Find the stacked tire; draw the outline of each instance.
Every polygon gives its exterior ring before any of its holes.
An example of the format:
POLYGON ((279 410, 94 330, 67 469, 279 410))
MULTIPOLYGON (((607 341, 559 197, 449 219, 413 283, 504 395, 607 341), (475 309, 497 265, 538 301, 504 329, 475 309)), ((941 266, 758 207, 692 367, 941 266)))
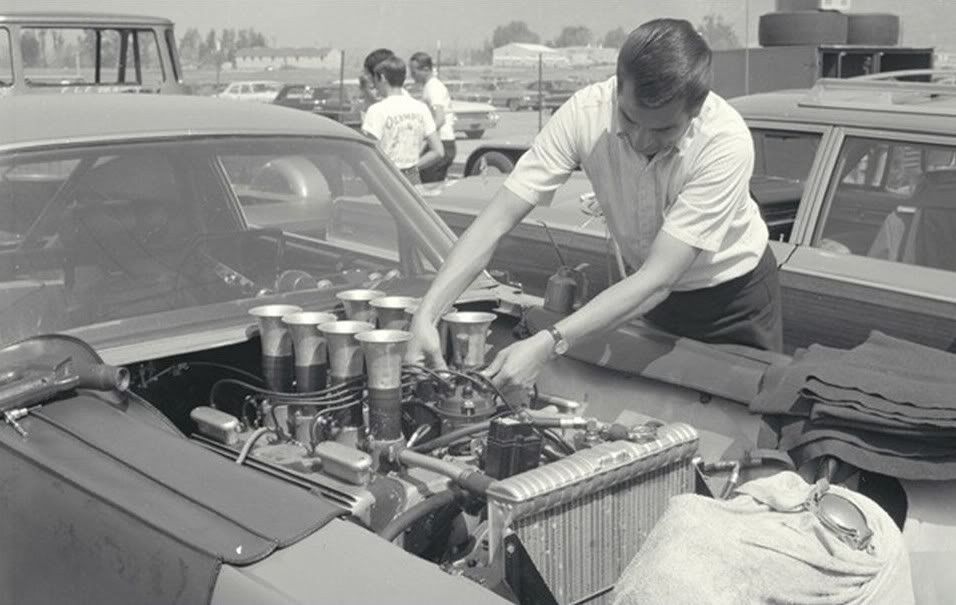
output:
POLYGON ((870 14, 848 14, 848 28, 847 43, 853 45, 893 46, 899 43, 900 21, 899 16, 891 14, 874 13, 870 14))
POLYGON ((758 31, 759 42, 762 46, 833 45, 847 44, 858 45, 890 46, 898 43, 899 35, 899 16, 891 14, 844 14, 832 11, 792 11, 768 13, 760 17, 758 31))

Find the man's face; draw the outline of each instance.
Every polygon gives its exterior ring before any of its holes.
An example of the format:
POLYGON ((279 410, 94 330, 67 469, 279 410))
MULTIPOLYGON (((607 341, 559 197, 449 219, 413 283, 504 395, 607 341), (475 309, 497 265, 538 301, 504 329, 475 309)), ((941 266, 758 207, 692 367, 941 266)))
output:
POLYGON ((656 108, 643 107, 638 101, 633 81, 625 80, 617 98, 620 129, 634 150, 645 155, 652 155, 673 147, 683 137, 696 113, 692 114, 686 108, 684 99, 676 99, 656 108))
POLYGON ((409 61, 409 70, 413 79, 417 83, 422 84, 426 82, 431 74, 431 69, 423 68, 415 61, 409 61))

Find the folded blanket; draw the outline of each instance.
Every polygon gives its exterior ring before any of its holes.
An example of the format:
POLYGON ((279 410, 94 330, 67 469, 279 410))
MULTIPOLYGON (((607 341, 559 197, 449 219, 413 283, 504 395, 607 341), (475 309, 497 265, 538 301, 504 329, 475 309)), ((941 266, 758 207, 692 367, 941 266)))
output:
POLYGON ((815 488, 790 471, 746 483, 738 489, 739 496, 725 502, 694 495, 673 496, 665 512, 615 586, 613 605, 676 605, 706 603, 720 605, 750 603, 818 605, 908 605, 914 603, 908 557, 899 531, 888 515, 870 499, 835 485, 828 489, 851 500, 862 511, 873 534, 870 550, 857 550, 840 541, 836 535, 822 525, 817 516, 803 506, 815 488))
POLYGON ((891 337, 874 331, 866 342, 851 350, 846 351, 815 345, 799 352, 788 366, 776 367, 767 372, 762 390, 750 406, 751 411, 781 418, 780 448, 788 451, 799 465, 823 454, 834 456, 865 469, 911 479, 956 479, 956 355, 891 337))
POLYGON ((813 405, 806 397, 836 403, 842 401, 857 402, 862 408, 920 418, 956 421, 956 355, 899 339, 874 331, 866 342, 849 351, 814 345, 794 356, 793 362, 787 366, 769 370, 762 390, 751 404, 751 410, 756 413, 807 416, 813 405))

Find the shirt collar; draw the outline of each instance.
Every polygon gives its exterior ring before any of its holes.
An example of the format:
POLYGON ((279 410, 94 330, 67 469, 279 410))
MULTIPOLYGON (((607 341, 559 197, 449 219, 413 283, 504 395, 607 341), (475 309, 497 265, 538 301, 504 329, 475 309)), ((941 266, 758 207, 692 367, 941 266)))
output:
MULTIPOLYGON (((694 136, 699 132, 701 121, 710 108, 713 93, 708 93, 700 112, 696 117, 691 120, 687 130, 678 142, 672 147, 664 151, 663 154, 668 154, 675 151, 681 153, 687 149, 693 140, 694 136)), ((619 138, 625 136, 620 126, 620 118, 618 110, 616 76, 612 76, 613 84, 613 94, 611 106, 611 118, 610 133, 619 138)))

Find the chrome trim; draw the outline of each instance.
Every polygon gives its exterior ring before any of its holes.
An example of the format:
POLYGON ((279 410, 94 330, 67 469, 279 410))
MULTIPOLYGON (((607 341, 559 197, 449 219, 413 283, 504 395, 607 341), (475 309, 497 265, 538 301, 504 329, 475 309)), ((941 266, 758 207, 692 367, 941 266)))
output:
MULTIPOLYGON (((838 275, 788 264, 783 267, 784 271, 807 276, 837 281, 858 286, 869 287, 888 292, 951 304, 956 304, 956 296, 949 297, 901 287, 890 284, 838 275)), ((904 265, 911 269, 920 269, 940 272, 952 278, 951 272, 920 267, 913 265, 904 265)))

